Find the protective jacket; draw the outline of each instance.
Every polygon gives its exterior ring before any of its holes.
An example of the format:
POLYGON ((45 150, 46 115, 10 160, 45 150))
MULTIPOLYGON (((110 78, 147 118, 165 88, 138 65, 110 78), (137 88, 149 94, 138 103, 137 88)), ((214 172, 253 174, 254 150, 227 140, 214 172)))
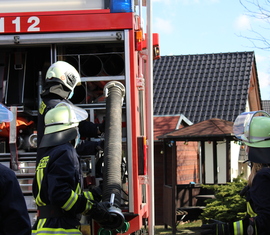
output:
POLYGON ((251 206, 253 210, 256 214, 258 216, 254 216, 254 221, 258 231, 257 235, 258 234, 263 235, 270 234, 270 223, 269 225, 270 217, 270 168, 266 167, 265 167, 256 173, 256 174, 253 180, 252 185, 249 190, 247 194, 247 199, 250 203, 251 206))
POLYGON ((33 183, 33 195, 36 201, 38 208, 38 217, 32 231, 33 234, 44 234, 48 235, 53 234, 73 234, 80 234, 79 227, 80 224, 78 214, 85 212, 86 209, 90 210, 86 197, 82 194, 81 185, 81 177, 78 156, 74 148, 69 142, 58 146, 46 148, 42 156, 36 169, 36 172, 33 183))
POLYGON ((0 234, 25 235, 31 235, 31 226, 30 221, 25 202, 25 200, 20 187, 17 179, 13 171, 0 163, 0 234))
POLYGON ((246 193, 247 205, 247 217, 243 220, 238 221, 233 223, 231 228, 232 232, 229 234, 239 235, 243 234, 244 235, 248 234, 249 235, 270 235, 270 223, 269 225, 270 219, 270 168, 264 167, 256 173, 251 186, 246 193))

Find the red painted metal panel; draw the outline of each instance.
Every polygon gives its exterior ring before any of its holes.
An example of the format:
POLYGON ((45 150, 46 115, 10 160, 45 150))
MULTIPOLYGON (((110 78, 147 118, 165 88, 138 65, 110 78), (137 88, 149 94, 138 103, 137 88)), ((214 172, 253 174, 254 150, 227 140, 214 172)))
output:
POLYGON ((130 55, 129 59, 130 63, 130 90, 127 95, 131 96, 130 97, 130 101, 131 119, 132 123, 131 127, 132 137, 132 154, 131 159, 132 157, 133 175, 133 182, 132 189, 133 187, 134 205, 134 212, 135 214, 139 214, 140 202, 141 200, 139 187, 138 172, 138 162, 137 147, 138 145, 137 140, 138 132, 137 134, 138 129, 137 124, 138 126, 137 115, 136 117, 137 112, 137 108, 138 106, 136 92, 137 91, 136 84, 136 72, 137 66, 135 69, 135 59, 136 57, 134 49, 135 48, 134 31, 130 30, 129 34, 130 40, 129 39, 130 55))
POLYGON ((95 31, 110 30, 115 30, 132 29, 133 25, 133 20, 132 13, 111 13, 105 10, 100 10, 98 11, 79 11, 69 12, 71 11, 63 12, 46 12, 24 13, 10 13, 0 14, 0 34, 20 33, 59 32, 95 31))

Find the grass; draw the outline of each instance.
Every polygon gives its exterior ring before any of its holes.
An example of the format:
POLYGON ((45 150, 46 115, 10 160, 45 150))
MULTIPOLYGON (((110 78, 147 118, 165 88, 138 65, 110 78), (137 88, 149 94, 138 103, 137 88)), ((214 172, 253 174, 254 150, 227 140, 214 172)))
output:
MULTIPOLYGON (((177 226, 177 230, 176 234, 183 234, 181 235, 188 234, 197 235, 201 234, 201 232, 200 227, 202 223, 201 220, 197 220, 199 221, 194 221, 187 223, 181 223, 177 226)), ((164 226, 156 226, 155 229, 155 234, 158 235, 169 235, 173 234, 172 232, 172 228, 168 226, 167 230, 166 228, 165 230, 164 226)))

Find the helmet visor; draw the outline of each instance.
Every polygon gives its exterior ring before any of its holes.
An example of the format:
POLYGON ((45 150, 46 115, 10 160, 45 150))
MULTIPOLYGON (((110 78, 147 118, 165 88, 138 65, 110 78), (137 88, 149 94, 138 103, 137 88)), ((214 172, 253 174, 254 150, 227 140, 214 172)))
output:
POLYGON ((1 103, 0 105, 0 123, 5 122, 9 122, 13 120, 13 113, 4 106, 1 103))
POLYGON ((87 119, 88 115, 88 113, 83 109, 71 104, 69 104, 65 102, 61 102, 54 107, 64 106, 67 106, 69 108, 69 112, 75 114, 73 115, 69 115, 70 117, 69 123, 78 123, 86 119, 87 119))
MULTIPOLYGON (((270 116, 267 112, 260 110, 261 111, 257 111, 245 112, 239 115, 236 119, 233 126, 233 132, 236 137, 242 141, 246 142, 251 143, 250 138, 250 125, 252 121, 253 118, 259 116, 270 117, 270 116)), ((252 142, 257 142, 264 141, 266 137, 261 137, 263 138, 259 138, 255 141, 252 142)))

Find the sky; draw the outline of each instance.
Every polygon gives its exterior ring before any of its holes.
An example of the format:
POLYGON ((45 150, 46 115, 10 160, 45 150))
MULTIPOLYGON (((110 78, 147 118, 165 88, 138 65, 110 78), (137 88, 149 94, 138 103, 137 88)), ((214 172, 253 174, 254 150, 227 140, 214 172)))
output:
POLYGON ((254 31, 263 35, 267 38, 269 33, 266 27, 270 28, 270 24, 249 14, 251 10, 257 10, 254 5, 245 4, 250 11, 249 12, 240 4, 239 0, 152 0, 152 31, 159 34, 159 40, 161 56, 170 55, 204 54, 213 53, 241 52, 246 51, 254 51, 259 81, 261 96, 262 100, 270 100, 270 51, 265 49, 258 49, 264 46, 260 41, 249 40, 257 36, 254 31))

